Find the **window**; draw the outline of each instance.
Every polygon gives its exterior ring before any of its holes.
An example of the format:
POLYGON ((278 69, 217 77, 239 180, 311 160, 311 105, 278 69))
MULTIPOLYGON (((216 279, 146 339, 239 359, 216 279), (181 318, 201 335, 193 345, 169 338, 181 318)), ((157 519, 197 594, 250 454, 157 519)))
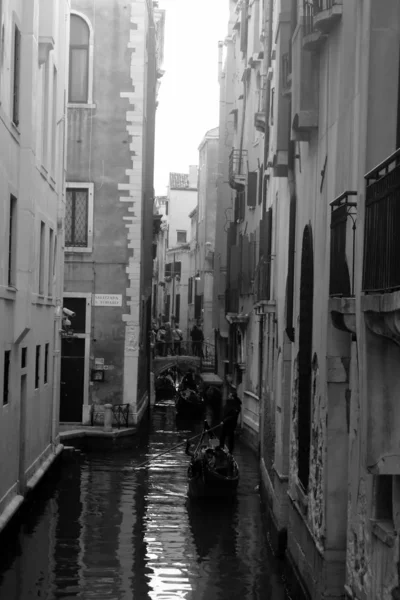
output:
POLYGON ((175 300, 175 322, 178 323, 179 323, 180 319, 180 294, 177 294, 175 300))
POLYGON ((379 475, 374 477, 375 499, 375 518, 378 520, 393 521, 393 479, 392 475, 379 475))
POLYGON ((55 66, 53 69, 53 79, 52 102, 52 120, 51 143, 51 174, 54 180, 55 178, 57 163, 57 95, 58 91, 57 76, 57 70, 55 66))
POLYGON ((45 346, 44 366, 44 382, 45 384, 48 383, 48 369, 49 349, 49 343, 46 343, 45 346))
POLYGON ((48 141, 48 136, 49 132, 48 128, 49 122, 49 64, 47 60, 41 67, 42 71, 42 133, 41 161, 43 166, 47 167, 48 141))
POLYGON ((21 353, 21 369, 22 369, 26 368, 27 364, 27 347, 23 347, 21 353))
POLYGON ((187 231, 177 231, 177 243, 186 243, 187 241, 187 231))
POLYGON ((44 296, 45 268, 44 270, 45 255, 45 223, 41 220, 40 229, 40 237, 39 260, 39 294, 44 296))
POLYGON ((40 349, 41 351, 40 344, 36 346, 35 367, 35 389, 39 389, 40 379, 40 349))
POLYGON ((16 198, 12 195, 10 196, 9 215, 9 221, 8 244, 8 277, 7 275, 8 286, 15 286, 16 258, 16 198))
POLYGON ((48 253, 49 251, 48 258, 48 296, 51 297, 53 293, 53 278, 54 268, 53 264, 54 260, 54 232, 52 228, 49 228, 49 248, 48 253))
POLYGON ((8 350, 4 352, 4 357, 3 380, 3 405, 7 405, 9 401, 9 387, 10 365, 10 356, 11 352, 8 350))
POLYGON ((93 183, 68 183, 66 193, 65 230, 65 245, 67 249, 83 252, 91 252, 92 248, 93 199, 93 183))
POLYGON ((190 277, 188 281, 188 304, 192 304, 193 300, 193 277, 190 277))
POLYGON ((13 68, 13 93, 12 114, 12 118, 13 122, 17 127, 19 124, 19 115, 20 75, 20 57, 21 39, 21 35, 19 29, 15 24, 14 33, 14 45, 13 68))
POLYGON ((88 103, 89 99, 89 49, 90 31, 87 23, 79 16, 72 14, 70 20, 70 43, 69 66, 69 102, 74 103, 88 103))
POLYGON ((274 123, 274 110, 275 92, 275 88, 272 88, 271 93, 271 97, 270 116, 270 124, 273 125, 274 123))

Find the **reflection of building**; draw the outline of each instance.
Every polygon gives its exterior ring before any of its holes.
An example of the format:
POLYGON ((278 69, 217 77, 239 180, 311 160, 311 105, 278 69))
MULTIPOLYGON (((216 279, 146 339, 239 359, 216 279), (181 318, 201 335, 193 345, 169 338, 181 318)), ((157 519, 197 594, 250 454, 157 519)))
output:
POLYGON ((0 409, 0 530, 5 525, 22 500, 27 488, 36 485, 41 470, 46 470, 58 447, 58 392, 59 370, 58 350, 60 341, 63 250, 63 213, 65 124, 64 99, 67 87, 66 58, 65 49, 67 45, 69 0, 31 0, 27 2, 0 2, 0 301, 0 387, 2 394, 0 409))
POLYGON ((149 368, 148 363, 148 333, 151 315, 153 165, 154 161, 154 125, 160 61, 162 57, 163 11, 153 11, 152 5, 144 0, 132 3, 122 3, 117 0, 93 2, 86 0, 73 0, 70 28, 70 85, 68 103, 68 150, 66 214, 65 305, 76 313, 71 325, 77 335, 63 345, 61 407, 61 421, 89 421, 91 404, 116 403, 130 403, 133 422, 139 421, 147 404, 149 368), (104 370, 104 381, 99 382, 90 375, 97 370, 104 370))

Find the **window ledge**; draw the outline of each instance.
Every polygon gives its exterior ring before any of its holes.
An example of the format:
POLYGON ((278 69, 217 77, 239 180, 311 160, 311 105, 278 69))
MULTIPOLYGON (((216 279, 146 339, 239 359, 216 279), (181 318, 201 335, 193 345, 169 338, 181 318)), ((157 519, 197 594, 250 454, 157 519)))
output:
POLYGON ((53 299, 46 298, 44 295, 38 294, 37 295, 33 295, 32 304, 37 305, 51 306, 55 306, 53 299))
POLYGON ((96 108, 96 104, 92 103, 73 103, 73 102, 67 104, 67 108, 79 108, 90 109, 94 109, 96 108))
POLYGON ((65 253, 71 253, 75 254, 80 253, 90 253, 92 252, 92 248, 90 247, 85 248, 75 247, 65 247, 64 250, 65 253))
POLYGON ((15 301, 16 297, 17 289, 12 287, 6 286, 0 286, 0 299, 8 300, 11 301, 15 301))
POLYGON ((393 526, 393 522, 389 520, 384 520, 370 519, 372 526, 372 533, 386 545, 389 547, 393 547, 394 546, 397 533, 393 526))

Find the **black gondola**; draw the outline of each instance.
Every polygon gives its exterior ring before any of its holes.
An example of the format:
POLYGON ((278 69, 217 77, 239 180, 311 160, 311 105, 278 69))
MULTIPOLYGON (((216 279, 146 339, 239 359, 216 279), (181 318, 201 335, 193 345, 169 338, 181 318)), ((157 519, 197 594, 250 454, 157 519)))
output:
POLYGON ((161 375, 156 378, 155 384, 155 390, 157 398, 164 398, 166 399, 175 397, 176 393, 176 388, 172 378, 170 375, 161 375))
MULTIPOLYGON (((188 470, 188 474, 189 496, 196 498, 215 498, 222 497, 224 498, 233 496, 236 492, 239 480, 239 468, 233 456, 229 453, 227 449, 219 447, 219 442, 215 435, 209 429, 207 422, 205 422, 201 438, 195 450, 192 454, 192 458, 188 470)), ((188 447, 186 452, 190 453, 188 447)))
POLYGON ((177 393, 175 406, 176 404, 177 413, 182 416, 197 416, 203 412, 205 408, 205 402, 199 391, 188 388, 183 389, 179 389, 177 393))

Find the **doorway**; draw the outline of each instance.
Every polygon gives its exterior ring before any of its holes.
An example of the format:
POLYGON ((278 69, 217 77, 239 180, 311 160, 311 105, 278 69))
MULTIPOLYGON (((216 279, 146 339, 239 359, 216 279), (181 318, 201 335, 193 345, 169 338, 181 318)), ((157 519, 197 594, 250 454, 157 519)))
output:
POLYGON ((82 409, 84 401, 85 350, 85 339, 75 338, 70 339, 63 339, 62 344, 61 372, 60 399, 60 422, 82 422, 82 409))

